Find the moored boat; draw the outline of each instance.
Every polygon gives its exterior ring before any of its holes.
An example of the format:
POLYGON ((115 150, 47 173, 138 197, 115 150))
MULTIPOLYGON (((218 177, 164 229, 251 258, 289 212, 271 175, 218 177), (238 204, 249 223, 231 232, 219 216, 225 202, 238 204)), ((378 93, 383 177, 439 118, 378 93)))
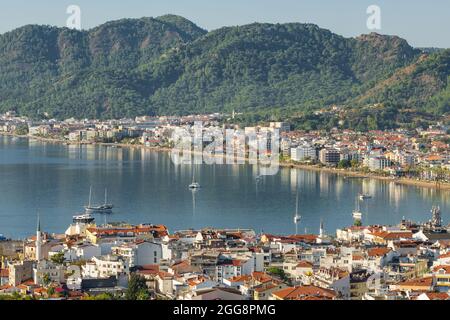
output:
POLYGON ((358 199, 356 199, 355 204, 355 208, 353 212, 352 211, 352 216, 356 223, 358 221, 360 222, 362 218, 362 211, 361 213, 358 199))
POLYGON ((360 201, 361 200, 365 200, 370 199, 373 197, 369 194, 359 194, 360 201))
POLYGON ((92 186, 90 189, 89 203, 86 207, 85 205, 85 210, 86 214, 111 214, 114 207, 114 205, 110 204, 108 204, 107 195, 107 189, 105 189, 105 200, 104 204, 95 206, 92 205, 92 186))
POLYGON ((189 189, 200 189, 201 187, 201 185, 196 181, 195 174, 195 168, 194 166, 193 174, 193 178, 192 182, 189 186, 189 189))
POLYGON ((95 219, 92 215, 88 214, 83 214, 79 215, 73 216, 73 222, 76 223, 83 223, 87 224, 91 223, 95 221, 95 219))

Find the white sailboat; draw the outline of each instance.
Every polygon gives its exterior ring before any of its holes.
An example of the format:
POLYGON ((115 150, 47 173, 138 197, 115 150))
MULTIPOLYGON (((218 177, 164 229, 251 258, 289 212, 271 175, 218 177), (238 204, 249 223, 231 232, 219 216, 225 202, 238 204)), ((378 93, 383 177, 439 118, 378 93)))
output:
POLYGON ((193 178, 192 182, 189 186, 189 189, 193 190, 198 189, 202 188, 201 187, 201 185, 196 181, 195 174, 195 167, 194 165, 193 174, 193 178))
POLYGON ((360 208, 358 198, 357 198, 355 202, 355 209, 352 214, 353 218, 353 219, 358 220, 360 221, 362 218, 362 211, 361 213, 360 208))
POLYGON ((299 191, 297 186, 296 203, 296 211, 294 217, 294 224, 299 224, 301 220, 301 216, 299 214, 299 191))
POLYGON ((114 207, 114 205, 110 204, 108 204, 108 200, 107 189, 105 189, 105 200, 104 204, 95 206, 92 205, 92 185, 90 188, 89 203, 85 208, 85 212, 88 214, 111 214, 114 207))

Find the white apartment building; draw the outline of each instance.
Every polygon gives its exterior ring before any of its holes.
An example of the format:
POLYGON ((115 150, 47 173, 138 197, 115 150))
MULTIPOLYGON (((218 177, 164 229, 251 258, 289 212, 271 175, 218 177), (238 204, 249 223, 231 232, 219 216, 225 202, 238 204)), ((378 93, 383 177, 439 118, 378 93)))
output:
POLYGON ((119 277, 123 275, 129 275, 129 265, 127 260, 121 257, 110 255, 106 255, 108 256, 94 257, 91 262, 87 263, 83 268, 82 273, 83 277, 94 278, 107 278, 113 276, 119 277))
POLYGON ((315 148, 309 145, 302 145, 295 148, 291 148, 291 160, 299 162, 307 160, 316 160, 317 158, 317 153, 315 148))
POLYGON ((377 157, 370 157, 368 161, 368 166, 370 170, 375 171, 379 170, 383 170, 391 165, 391 161, 385 157, 384 156, 381 156, 377 157))
POLYGON ((61 283, 64 281, 64 268, 62 265, 58 265, 50 261, 46 260, 40 260, 33 269, 33 278, 34 282, 38 285, 46 285, 45 278, 48 277, 48 280, 52 282, 61 283))
POLYGON ((127 259, 130 267, 147 265, 154 264, 159 264, 162 257, 162 245, 154 242, 142 241, 143 242, 128 243, 113 247, 112 249, 112 253, 119 256, 123 257, 127 259))
POLYGON ((226 279, 233 277, 237 277, 243 275, 248 275, 255 271, 263 271, 263 261, 264 255, 258 256, 252 256, 245 259, 234 259, 221 262, 216 267, 215 273, 215 277, 218 282, 222 282, 225 278, 226 279))

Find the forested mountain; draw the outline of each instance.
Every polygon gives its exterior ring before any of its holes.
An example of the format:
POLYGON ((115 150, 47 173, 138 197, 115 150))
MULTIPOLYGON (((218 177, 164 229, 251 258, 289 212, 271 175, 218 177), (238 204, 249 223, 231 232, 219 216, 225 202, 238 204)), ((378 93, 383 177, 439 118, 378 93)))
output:
POLYGON ((0 111, 15 110, 22 114, 36 116, 46 113, 51 117, 63 118, 70 117, 108 118, 129 117, 146 114, 184 114, 235 110, 249 114, 283 112, 287 114, 302 113, 336 104, 357 108, 370 104, 381 103, 441 115, 449 111, 449 50, 440 50, 430 54, 413 48, 404 40, 398 37, 373 34, 352 38, 345 38, 311 24, 255 24, 223 28, 208 32, 180 16, 168 15, 156 18, 125 19, 108 23, 87 31, 78 31, 54 27, 29 25, 0 36, 0 111))

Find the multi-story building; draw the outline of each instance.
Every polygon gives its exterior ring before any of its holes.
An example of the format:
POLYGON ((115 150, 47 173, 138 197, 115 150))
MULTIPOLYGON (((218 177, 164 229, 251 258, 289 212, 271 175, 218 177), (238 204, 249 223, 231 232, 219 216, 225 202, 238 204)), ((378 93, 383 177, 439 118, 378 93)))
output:
POLYGON ((291 148, 291 160, 299 162, 310 160, 316 160, 317 158, 317 153, 316 149, 312 146, 308 145, 302 145, 295 148, 291 148))
POLYGON ((287 122, 271 122, 269 125, 269 127, 275 129, 279 129, 280 133, 285 132, 290 132, 291 128, 290 124, 287 122))
POLYGON ((108 256, 95 257, 83 267, 83 276, 93 278, 108 278, 111 276, 115 276, 117 277, 129 274, 129 265, 127 259, 118 256, 110 255, 106 255, 108 256))
POLYGON ((31 261, 27 260, 23 261, 12 263, 8 265, 9 275, 9 285, 16 286, 27 280, 29 280, 33 278, 33 262, 31 261))
POLYGON ((162 248, 161 244, 156 243, 147 241, 138 241, 136 242, 123 244, 119 246, 112 247, 112 253, 116 255, 121 256, 127 259, 130 267, 139 266, 149 265, 154 264, 159 264, 162 257, 162 248))
POLYGON ((386 168, 390 167, 392 163, 391 162, 390 160, 383 156, 378 156, 376 157, 370 157, 368 162, 368 166, 370 170, 375 171, 383 170, 386 168))
POLYGON ((340 153, 338 150, 330 148, 326 148, 319 151, 319 159, 322 164, 329 166, 334 166, 338 164, 341 159, 340 157, 340 153))

